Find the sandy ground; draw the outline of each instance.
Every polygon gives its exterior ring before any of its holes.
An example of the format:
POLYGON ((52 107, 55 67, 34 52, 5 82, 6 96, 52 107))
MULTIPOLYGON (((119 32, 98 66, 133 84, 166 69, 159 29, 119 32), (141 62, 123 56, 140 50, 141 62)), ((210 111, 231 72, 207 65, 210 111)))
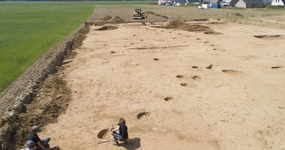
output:
POLYGON ((126 149, 131 150, 139 149, 144 150, 183 150, 187 149, 226 150, 232 149, 239 150, 280 150, 285 148, 285 134, 284 130, 285 120, 285 75, 285 30, 244 25, 230 24, 213 24, 204 22, 213 30, 222 33, 218 35, 206 34, 202 32, 191 32, 175 29, 154 28, 149 26, 141 26, 137 24, 125 24, 115 25, 119 28, 112 30, 94 30, 103 26, 92 26, 82 47, 75 51, 79 54, 65 65, 69 65, 65 71, 67 84, 72 89, 72 99, 66 112, 59 117, 57 123, 46 125, 39 137, 51 136, 51 145, 58 145, 64 150, 122 150, 126 149), (111 138, 109 129, 117 124, 119 117, 124 117, 128 123, 130 142, 117 146, 107 143, 96 145, 100 138, 107 139, 111 138), (108 129, 107 133, 98 139, 98 133, 104 129, 108 129), (279 36, 263 36, 265 35, 281 35, 279 36), (256 39, 256 35, 262 37, 256 39))

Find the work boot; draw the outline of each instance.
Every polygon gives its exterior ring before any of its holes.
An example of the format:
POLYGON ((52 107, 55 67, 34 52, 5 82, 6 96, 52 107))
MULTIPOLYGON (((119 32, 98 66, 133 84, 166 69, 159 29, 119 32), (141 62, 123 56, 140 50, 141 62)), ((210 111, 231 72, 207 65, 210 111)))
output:
POLYGON ((114 145, 118 146, 119 144, 117 140, 115 140, 113 141, 113 145, 114 145))

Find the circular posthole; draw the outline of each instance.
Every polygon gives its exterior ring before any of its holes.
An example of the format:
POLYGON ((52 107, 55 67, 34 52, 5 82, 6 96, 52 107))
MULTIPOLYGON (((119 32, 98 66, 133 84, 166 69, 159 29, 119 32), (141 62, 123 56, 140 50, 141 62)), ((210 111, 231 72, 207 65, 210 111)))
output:
POLYGON ((159 59, 160 58, 155 58, 152 60, 158 61, 159 59))
POLYGON ((173 97, 169 96, 164 98, 165 101, 169 101, 173 99, 173 97))
POLYGON ((192 68, 197 69, 199 67, 197 66, 192 66, 192 68))
POLYGON ((178 75, 175 77, 179 78, 183 78, 183 75, 178 75))
POLYGON ((180 83, 181 86, 187 86, 187 83, 180 83))
POLYGON ((212 69, 212 64, 207 67, 205 68, 209 69, 212 69))
POLYGON ((193 78, 191 79, 197 80, 201 79, 201 77, 196 75, 195 75, 191 77, 193 78))
POLYGON ((97 136, 99 139, 103 139, 108 131, 108 129, 104 129, 100 131, 97 135, 97 136))
POLYGON ((146 120, 149 115, 149 113, 147 112, 142 112, 138 114, 137 115, 137 119, 139 119, 146 120))

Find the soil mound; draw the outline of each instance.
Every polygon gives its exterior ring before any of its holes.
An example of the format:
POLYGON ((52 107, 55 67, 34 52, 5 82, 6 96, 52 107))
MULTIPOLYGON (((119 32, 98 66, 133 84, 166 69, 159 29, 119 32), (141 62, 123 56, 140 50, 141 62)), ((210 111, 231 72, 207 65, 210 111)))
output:
POLYGON ((222 34, 222 33, 211 30, 209 31, 205 31, 204 34, 206 34, 217 35, 222 34))
POLYGON ((221 33, 213 31, 210 27, 202 25, 196 24, 189 25, 188 23, 188 25, 183 27, 183 29, 188 31, 191 32, 204 32, 204 34, 208 34, 217 35, 221 34, 221 33))
POLYGON ((114 16, 116 17, 113 17, 107 22, 115 24, 123 23, 126 21, 124 20, 118 16, 114 16))
POLYGON ((191 24, 193 25, 188 25, 182 28, 190 32, 204 32, 212 30, 210 28, 210 27, 197 24, 191 24))
POLYGON ((110 21, 108 20, 112 19, 112 17, 108 15, 103 18, 101 19, 104 21, 110 21))
POLYGON ((186 25, 185 21, 181 19, 177 20, 168 20, 164 25, 165 28, 178 28, 182 27, 186 25))
POLYGON ((180 19, 178 20, 170 20, 165 23, 164 26, 155 26, 155 28, 173 29, 177 29, 184 30, 191 32, 204 32, 204 34, 208 34, 217 35, 221 34, 221 33, 213 31, 209 26, 206 26, 198 24, 188 24, 183 21, 185 20, 180 19))
POLYGON ((98 29, 93 29, 96 30, 102 31, 109 30, 114 30, 118 28, 119 27, 113 26, 104 26, 98 29))

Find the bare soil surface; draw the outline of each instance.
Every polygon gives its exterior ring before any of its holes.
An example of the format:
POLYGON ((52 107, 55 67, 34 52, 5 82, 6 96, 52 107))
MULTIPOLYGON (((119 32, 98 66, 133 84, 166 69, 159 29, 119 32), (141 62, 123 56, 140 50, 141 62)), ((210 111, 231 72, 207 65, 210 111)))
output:
POLYGON ((220 22, 187 22, 182 26, 175 28, 167 28, 164 23, 156 23, 152 25, 143 26, 138 23, 108 24, 101 26, 92 26, 82 46, 73 51, 78 54, 73 58, 66 59, 63 64, 63 68, 53 75, 49 76, 39 89, 39 93, 36 100, 27 107, 28 112, 41 112, 39 120, 32 116, 23 116, 22 120, 31 120, 24 123, 23 126, 27 126, 26 131, 33 125, 40 122, 43 127, 40 137, 51 136, 51 145, 58 145, 65 150, 75 150, 82 149, 91 150, 96 149, 100 150, 125 149, 131 150, 138 149, 225 149, 280 149, 285 148, 284 141, 285 134, 284 130, 285 98, 285 68, 284 38, 285 30, 220 22), (97 144, 98 140, 111 138, 109 129, 116 124, 120 117, 126 118, 130 139, 129 144, 122 144, 115 146, 111 143, 97 144), (64 113, 59 112, 66 109, 64 113))
MULTIPOLYGON (((89 19, 90 29, 81 34, 77 35, 71 46, 72 51, 68 51, 62 66, 56 68, 56 73, 50 75, 35 89, 32 103, 25 105, 25 113, 19 115, 19 129, 15 137, 17 146, 22 146, 26 141, 29 130, 35 125, 41 126, 43 130, 39 135, 42 139, 47 136, 51 137, 51 146, 59 145, 62 150, 73 150, 84 149, 88 150, 137 149, 224 149, 281 149, 285 148, 284 116, 285 112, 284 90, 285 84, 285 47, 284 15, 279 12, 267 10, 258 11, 248 10, 202 10, 185 7, 175 7, 167 10, 163 7, 151 6, 145 6, 150 10, 169 17, 168 22, 157 22, 153 20, 166 21, 163 17, 149 16, 145 26, 140 23, 127 23, 134 9, 118 6, 102 6, 98 5, 89 19), (115 146, 111 143, 97 144, 97 141, 111 138, 109 129, 117 124, 119 117, 126 118, 130 139, 128 143, 115 146), (218 20, 230 20, 241 24, 230 23, 218 20), (262 20, 264 13, 271 13, 262 20), (250 19, 251 14, 255 19, 250 19)), ((1 103, 2 108, 7 107, 1 103)))

